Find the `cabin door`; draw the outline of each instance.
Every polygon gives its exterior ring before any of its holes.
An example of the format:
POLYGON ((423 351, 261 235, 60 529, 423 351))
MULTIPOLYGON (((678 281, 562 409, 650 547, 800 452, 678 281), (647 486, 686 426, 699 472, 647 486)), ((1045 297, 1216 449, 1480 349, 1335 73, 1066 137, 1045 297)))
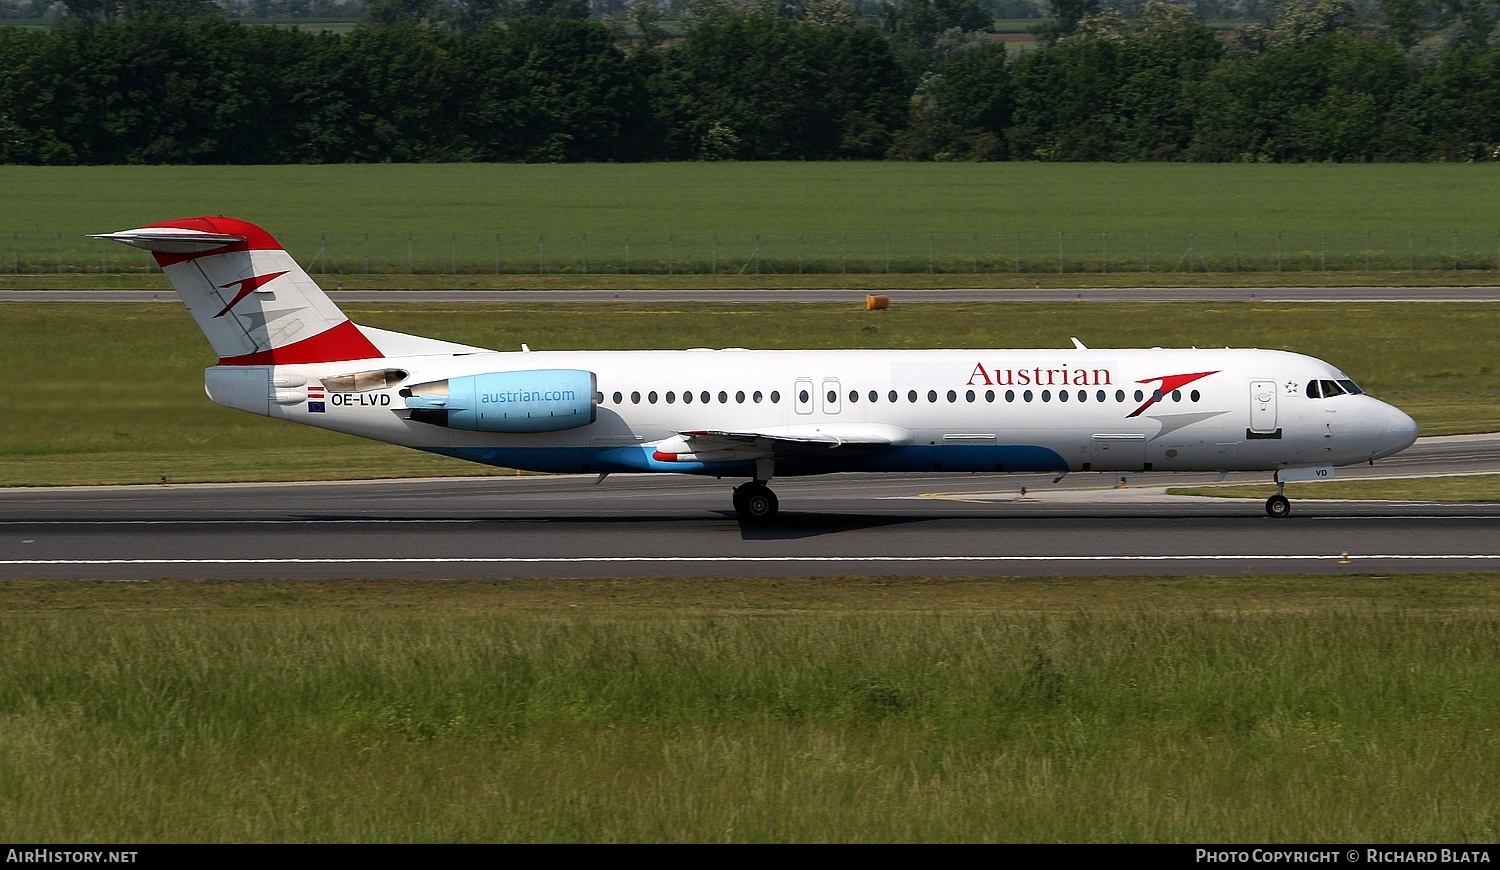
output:
POLYGON ((812 414, 814 407, 814 385, 812 379, 798 379, 795 384, 794 393, 794 408, 796 413, 800 415, 812 414))
POLYGON ((822 383, 821 395, 823 402, 823 410, 825 414, 835 415, 841 412, 840 382, 836 379, 825 378, 822 383))
POLYGON ((1261 380, 1250 383, 1250 417, 1249 434, 1272 436, 1277 431, 1277 385, 1274 381, 1261 380))

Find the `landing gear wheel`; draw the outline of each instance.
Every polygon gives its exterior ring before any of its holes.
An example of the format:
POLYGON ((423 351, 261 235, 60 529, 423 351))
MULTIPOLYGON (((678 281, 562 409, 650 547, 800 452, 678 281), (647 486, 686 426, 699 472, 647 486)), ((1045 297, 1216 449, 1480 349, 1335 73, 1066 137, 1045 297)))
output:
POLYGON ((1284 518, 1290 513, 1291 507, 1288 499, 1281 494, 1277 494, 1269 498, 1266 503, 1265 508, 1268 515, 1273 518, 1284 518))
POLYGON ((733 495, 733 505, 740 519, 749 523, 763 523, 774 519, 779 509, 778 499, 769 487, 757 482, 750 482, 735 488, 733 495))

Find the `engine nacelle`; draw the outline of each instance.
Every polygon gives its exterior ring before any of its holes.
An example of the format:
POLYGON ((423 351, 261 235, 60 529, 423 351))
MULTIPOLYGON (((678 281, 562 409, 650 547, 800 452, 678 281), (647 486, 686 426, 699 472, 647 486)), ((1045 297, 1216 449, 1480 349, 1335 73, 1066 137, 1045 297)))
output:
POLYGON ((592 372, 577 370, 531 370, 478 374, 419 384, 401 390, 412 420, 451 428, 485 432, 528 433, 568 430, 588 425, 596 419, 596 376, 592 372))

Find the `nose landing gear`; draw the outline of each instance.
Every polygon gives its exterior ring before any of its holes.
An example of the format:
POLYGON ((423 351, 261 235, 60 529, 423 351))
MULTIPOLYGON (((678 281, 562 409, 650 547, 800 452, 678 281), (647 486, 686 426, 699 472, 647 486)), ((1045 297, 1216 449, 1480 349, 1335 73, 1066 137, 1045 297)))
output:
POLYGON ((1277 494, 1269 498, 1265 505, 1266 512, 1270 517, 1279 519, 1288 516, 1291 510, 1290 503, 1283 493, 1285 483, 1277 478, 1277 494))

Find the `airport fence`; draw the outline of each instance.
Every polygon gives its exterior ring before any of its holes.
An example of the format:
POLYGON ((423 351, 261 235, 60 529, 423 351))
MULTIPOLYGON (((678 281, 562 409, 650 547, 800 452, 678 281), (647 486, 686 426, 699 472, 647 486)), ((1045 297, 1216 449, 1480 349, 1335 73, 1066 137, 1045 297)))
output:
MULTIPOLYGON (((1500 270, 1500 230, 1460 230, 1379 232, 1355 231, 1216 233, 1013 232, 957 234, 953 233, 603 234, 540 235, 519 233, 382 235, 345 233, 278 237, 284 246, 313 275, 404 274, 646 275, 1008 273, 1014 274, 1500 270)), ((116 274, 156 270, 151 258, 110 242, 65 233, 14 234, 4 271, 16 274, 75 273, 116 274)))

